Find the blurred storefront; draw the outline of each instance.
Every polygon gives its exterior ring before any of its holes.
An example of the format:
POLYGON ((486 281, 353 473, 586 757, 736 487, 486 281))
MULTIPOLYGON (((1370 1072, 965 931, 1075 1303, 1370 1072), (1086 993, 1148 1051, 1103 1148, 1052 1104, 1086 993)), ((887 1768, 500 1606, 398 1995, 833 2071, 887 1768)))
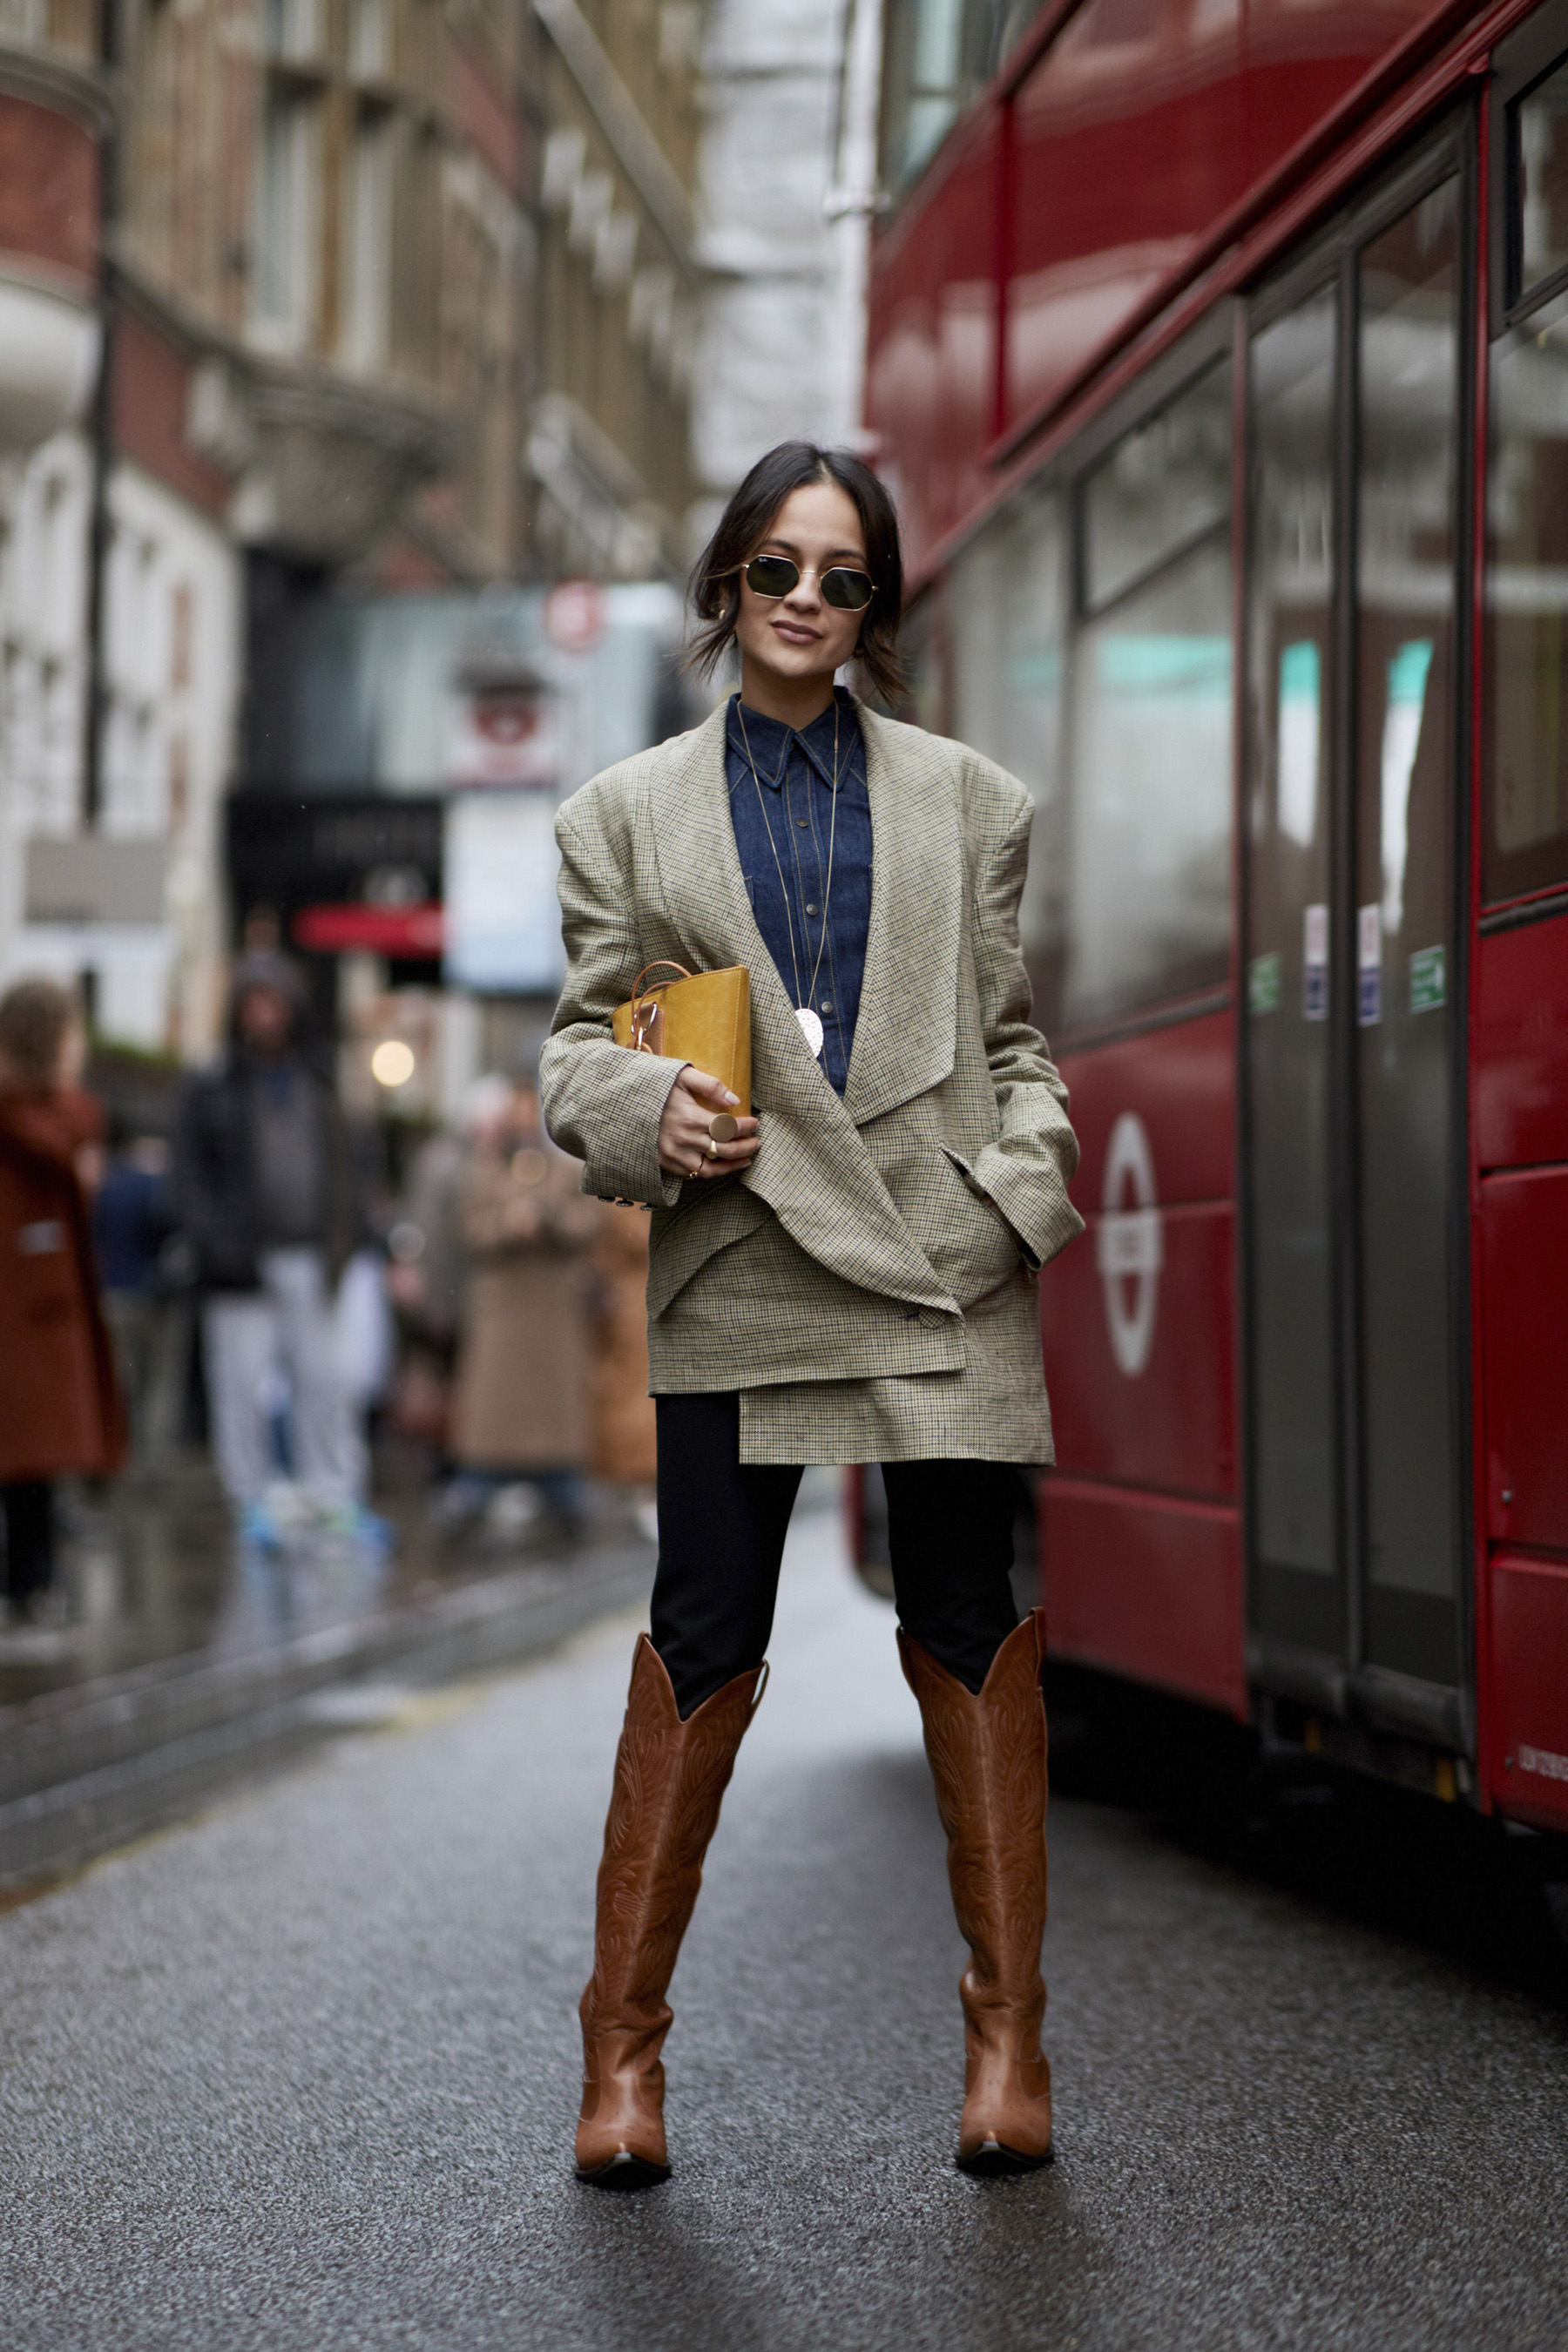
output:
POLYGON ((452 1118, 466 1087, 483 1069, 524 1072, 542 1036, 563 968, 555 887, 554 814, 562 799, 597 771, 687 722, 692 706, 677 664, 681 620, 679 595, 665 583, 559 586, 325 600, 298 616, 248 744, 253 772, 228 806, 228 886, 243 936, 281 943, 308 961, 319 1011, 340 1034, 344 1095, 354 1108, 422 1124, 452 1118))

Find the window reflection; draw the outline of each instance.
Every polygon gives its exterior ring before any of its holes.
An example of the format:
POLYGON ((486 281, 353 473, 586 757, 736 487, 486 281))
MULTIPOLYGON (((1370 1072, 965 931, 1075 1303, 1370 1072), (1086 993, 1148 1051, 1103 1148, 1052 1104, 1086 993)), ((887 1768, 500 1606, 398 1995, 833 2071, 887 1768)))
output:
POLYGON ((1460 220, 1458 181, 1450 178, 1363 252, 1361 267, 1356 877, 1358 974, 1356 1075, 1368 1658, 1446 1682, 1455 1670, 1451 1611, 1458 1553, 1449 1370, 1455 1340, 1446 1267, 1449 1226, 1453 803, 1460 220))
POLYGON ((962 110, 985 87, 1042 8, 1043 0, 889 0, 885 52, 882 177, 896 194, 923 169, 962 110))
POLYGON ((1330 682, 1332 675, 1337 302, 1331 287, 1313 295, 1254 337, 1251 352, 1249 658, 1250 787, 1247 845, 1247 1032, 1251 1192, 1248 1233, 1254 1371, 1252 1430, 1259 1621, 1272 1633, 1319 1647, 1337 1647, 1338 1480, 1331 1275, 1330 1051, 1330 682))
POLYGON ((1515 116, 1519 215, 1518 245, 1521 294, 1568 266, 1568 66, 1565 62, 1521 103, 1515 116))
POLYGON ((1568 882, 1568 297, 1564 295, 1496 342, 1492 363, 1492 453, 1489 477, 1487 611, 1486 840, 1483 865, 1483 894, 1493 900, 1568 882))
POLYGON ((1232 569, 1227 544, 1221 540, 1205 544, 1080 630, 1074 652, 1068 931, 1063 1013, 1068 1026, 1101 1021, 1225 982, 1228 963, 1231 797, 1232 569))
POLYGON ((1147 574, 1173 551, 1226 517, 1230 507, 1231 427, 1229 368, 1221 361, 1157 416, 1122 439, 1110 457, 1090 475, 1085 488, 1085 578, 1087 604, 1099 608, 1136 578, 1147 574))
POLYGON ((1062 751, 1062 697, 1068 613, 1065 503, 1059 493, 1037 490, 988 528, 953 567, 948 597, 954 732, 1021 779, 1037 807, 1028 878, 1020 915, 1021 936, 1035 992, 1036 1017, 1049 1031, 1060 1019, 1064 912, 1062 751))

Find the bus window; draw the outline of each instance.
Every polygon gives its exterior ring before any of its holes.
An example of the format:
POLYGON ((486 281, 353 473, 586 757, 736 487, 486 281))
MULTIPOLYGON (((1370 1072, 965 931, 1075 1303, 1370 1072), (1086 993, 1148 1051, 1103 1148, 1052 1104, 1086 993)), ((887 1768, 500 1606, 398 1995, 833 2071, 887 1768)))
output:
POLYGON ((1451 1220, 1455 630, 1460 361, 1460 182, 1449 177, 1362 251, 1359 281, 1358 566, 1354 901, 1356 910, 1355 1088, 1366 1594, 1365 1654, 1371 1662, 1447 1684, 1458 1673, 1454 1609, 1458 1566, 1453 1297, 1447 1276, 1451 1220))
POLYGON ((901 192, 921 171, 961 111, 985 86, 1040 11, 1044 0, 889 0, 886 31, 882 149, 884 179, 894 193, 901 192))
POLYGON ((1568 296, 1563 294, 1505 333, 1493 346, 1487 594, 1486 818, 1482 893, 1492 902, 1568 883, 1568 296))
POLYGON ((1568 268, 1568 65, 1565 61, 1532 89, 1514 110, 1516 232, 1512 246, 1517 257, 1518 299, 1568 268))
POLYGON ((1078 626, 1071 657, 1062 1024, 1068 1028, 1097 1024, 1222 985, 1227 978, 1230 929, 1233 615, 1229 532, 1229 367, 1221 362, 1159 417, 1127 436, 1085 484, 1080 502, 1087 615, 1078 626))
POLYGON ((1249 801, 1245 835, 1247 909, 1246 1032, 1251 1162, 1250 1273, 1254 1349, 1253 1454, 1258 1622, 1266 1633, 1325 1651, 1340 1645, 1338 1482, 1331 1251, 1331 690, 1335 572, 1334 431, 1339 350, 1336 296, 1331 286, 1310 297, 1255 335, 1250 358, 1249 801))
POLYGON ((1059 492, 1036 491, 983 531, 952 566, 947 598, 954 733, 1019 778, 1035 799, 1037 813, 1020 930, 1034 990, 1036 1019, 1049 1032, 1059 1020, 1063 915, 1061 722, 1068 574, 1064 503, 1059 492))
POLYGON ((1137 579, 1145 576, 1176 550, 1223 522, 1229 511, 1232 438, 1229 368, 1223 361, 1208 371, 1181 398, 1119 442, 1110 457, 1089 475, 1084 488, 1084 583, 1086 606, 1095 611, 1137 579))

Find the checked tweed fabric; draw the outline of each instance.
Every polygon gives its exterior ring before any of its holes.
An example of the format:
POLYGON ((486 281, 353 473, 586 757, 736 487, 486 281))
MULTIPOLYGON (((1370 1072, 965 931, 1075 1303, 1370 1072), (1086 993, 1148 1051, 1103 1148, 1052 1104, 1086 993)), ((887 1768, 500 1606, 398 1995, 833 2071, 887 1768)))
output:
POLYGON ((1033 805, 1018 782, 964 747, 861 709, 874 840, 873 900, 861 1006, 842 1101, 810 1053, 752 915, 729 815, 722 705, 701 727, 602 773, 564 803, 557 821, 567 976, 541 1069, 548 1123, 557 1143, 584 1162, 586 1190, 653 1203, 648 1301, 652 1391, 741 1391, 742 1461, 795 1463, 960 1456, 1033 1463, 1052 1459, 1038 1335, 1037 1271, 1083 1228, 1066 1192, 1078 1158, 1062 1083, 1034 1026, 1017 926, 1033 805), (665 956, 695 970, 745 963, 752 975, 753 1090, 763 1145, 745 1174, 727 1181, 668 1178, 656 1163, 657 1128, 678 1066, 616 1046, 611 1016, 644 966, 665 956))

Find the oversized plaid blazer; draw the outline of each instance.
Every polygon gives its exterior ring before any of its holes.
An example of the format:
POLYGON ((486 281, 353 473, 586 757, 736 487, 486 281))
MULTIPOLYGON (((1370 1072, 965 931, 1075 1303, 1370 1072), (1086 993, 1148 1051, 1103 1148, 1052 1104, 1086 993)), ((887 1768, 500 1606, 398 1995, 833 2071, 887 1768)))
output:
POLYGON ((586 1190, 652 1203, 648 1311, 652 1391, 741 1391, 742 1460, 797 1462, 966 1456, 1034 1463, 1052 1458, 1037 1316, 1037 1269, 1082 1230, 1066 1190, 1078 1159, 1062 1083, 1036 1029, 1016 927, 1033 807, 1020 783, 964 747, 861 709, 874 838, 873 899, 862 994, 845 1097, 837 1097, 802 1036, 791 1003, 752 918, 729 815, 723 707, 698 728, 600 774, 563 804, 557 822, 567 975, 541 1067, 546 1118, 555 1141, 584 1162, 586 1190), (753 1084, 762 1149, 737 1179, 680 1181, 658 1167, 656 1131, 679 1065, 616 1046, 610 1022, 644 967, 662 957, 699 971, 745 963, 752 974, 753 1084))

